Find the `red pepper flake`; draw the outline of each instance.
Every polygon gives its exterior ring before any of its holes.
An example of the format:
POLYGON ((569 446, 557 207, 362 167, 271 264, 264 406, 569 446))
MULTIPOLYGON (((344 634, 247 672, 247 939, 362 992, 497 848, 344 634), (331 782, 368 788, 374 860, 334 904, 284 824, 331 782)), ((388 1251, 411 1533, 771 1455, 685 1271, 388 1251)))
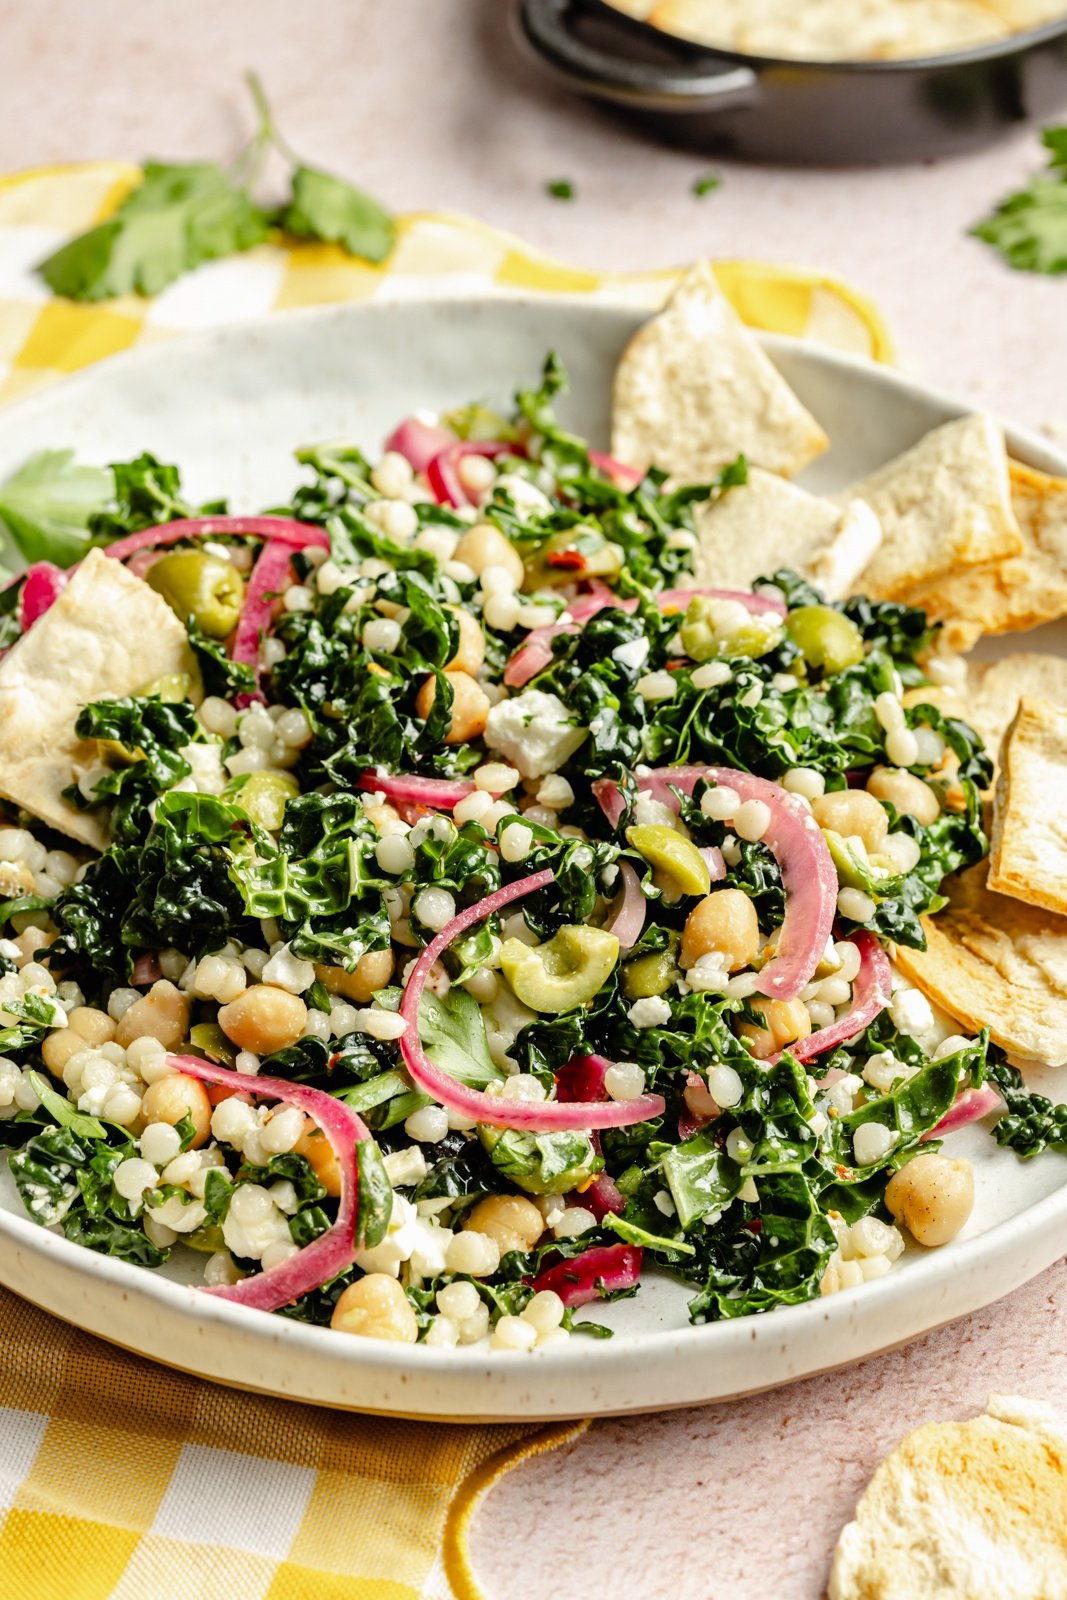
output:
POLYGON ((763 1224, 761 1218, 753 1218, 745 1225, 753 1234, 758 1235, 762 1233, 763 1224))
POLYGON ((550 551, 546 556, 546 564, 551 568, 574 571, 583 571, 585 567, 585 558, 580 551, 576 550, 550 551))

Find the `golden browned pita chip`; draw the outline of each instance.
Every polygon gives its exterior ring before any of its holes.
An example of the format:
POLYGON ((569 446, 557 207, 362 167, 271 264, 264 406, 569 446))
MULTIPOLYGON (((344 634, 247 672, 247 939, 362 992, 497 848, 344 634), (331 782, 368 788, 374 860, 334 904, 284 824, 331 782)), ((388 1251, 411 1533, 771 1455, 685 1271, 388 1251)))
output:
POLYGON ((1022 698, 1001 749, 991 840, 988 889, 1061 914, 1067 914, 1067 710, 1035 698, 1022 698))
POLYGON ((882 533, 871 509, 858 500, 843 509, 834 502, 815 496, 774 474, 753 467, 745 484, 730 488, 717 499, 694 507, 698 541, 693 558, 693 573, 686 586, 746 587, 784 567, 796 570, 834 600, 846 596, 878 547, 882 533))
POLYGON ((996 757, 1005 733, 1015 715, 1021 698, 1025 696, 1038 697, 1059 706, 1067 706, 1067 658, 1035 652, 1019 652, 994 663, 970 663, 963 718, 979 732, 989 752, 996 757))
POLYGON ((623 353, 616 373, 613 398, 612 454, 642 471, 654 463, 682 483, 701 483, 743 452, 751 464, 786 475, 794 474, 828 446, 827 436, 793 393, 720 290, 708 263, 698 263, 687 275, 664 309, 639 330, 623 353))
POLYGON ((897 945, 894 952, 898 967, 928 998, 973 1033, 988 1025, 993 1040, 1010 1054, 1050 1066, 1067 1065, 1067 919, 991 891, 987 886, 987 863, 983 862, 950 880, 950 905, 935 915, 921 919, 928 943, 924 952, 897 945))
POLYGON ((926 435, 910 450, 837 497, 838 504, 857 497, 869 503, 882 524, 883 543, 860 580, 859 589, 875 598, 911 601, 913 595, 925 593, 961 568, 977 566, 1021 553, 1022 541, 1012 506, 1003 432, 992 416, 977 414, 952 421, 926 435))
POLYGON ((87 556, 51 609, 14 645, 0 664, 0 794, 51 826, 95 849, 107 847, 106 825, 97 812, 80 812, 61 796, 76 778, 75 767, 92 764, 95 746, 78 741, 73 728, 79 709, 91 700, 132 694, 162 675, 197 672, 185 628, 162 598, 120 564, 96 549, 87 556))
POLYGON ((1067 614, 1067 480, 1050 476, 1014 461, 1009 464, 1012 503, 1023 542, 1022 554, 941 580, 931 590, 913 595, 911 602, 925 609, 931 620, 943 623, 942 639, 952 650, 968 651, 981 636, 1026 630, 1067 614))
POLYGON ((828 1590, 829 1600, 993 1600, 1067 1600, 1067 1431, 1050 1406, 1013 1396, 990 1395, 984 1415, 965 1421, 927 1422, 906 1436, 878 1468, 837 1544, 828 1590))

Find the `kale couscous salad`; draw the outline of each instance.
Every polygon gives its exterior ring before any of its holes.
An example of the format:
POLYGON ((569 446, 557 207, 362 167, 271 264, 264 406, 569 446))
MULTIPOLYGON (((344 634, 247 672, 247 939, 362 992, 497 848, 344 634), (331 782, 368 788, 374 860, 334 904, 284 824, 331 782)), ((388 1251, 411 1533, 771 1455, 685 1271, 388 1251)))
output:
MULTIPOLYGON (((179 1252, 204 1293, 373 1339, 518 1352, 606 1334, 594 1303, 641 1293, 642 1276, 663 1271, 688 1285, 693 1323, 748 1316, 861 1286, 892 1271, 906 1249, 945 1246, 969 1221, 975 1176, 951 1136, 974 1121, 1023 1159, 1067 1144, 1067 1111, 1027 1091, 1019 1061, 1063 1065, 1067 1048, 1016 972, 1007 998, 974 927, 990 923, 989 800, 996 741, 994 698, 948 646, 964 612, 934 616, 931 539, 913 539, 914 507, 931 504, 955 471, 975 548, 988 563, 1009 537, 1008 466, 988 418, 950 425, 836 502, 808 494, 789 479, 826 441, 753 342, 724 323, 685 333, 697 375, 688 389, 657 343, 704 291, 699 281, 635 338, 618 371, 613 455, 593 450, 556 420, 566 372, 555 355, 506 413, 479 402, 403 419, 375 457, 348 443, 302 448, 292 501, 250 517, 186 500, 178 468, 147 455, 100 470, 51 451, 0 487, 0 516, 28 565, 0 594, 0 1135, 29 1217, 76 1243, 152 1271, 179 1252), (721 424, 715 361, 729 369, 732 413, 721 424)), ((1056 940, 1058 918, 1027 894, 1024 862, 1009 904, 1056 940)), ((934 504, 939 538, 949 538, 954 508, 934 504)))

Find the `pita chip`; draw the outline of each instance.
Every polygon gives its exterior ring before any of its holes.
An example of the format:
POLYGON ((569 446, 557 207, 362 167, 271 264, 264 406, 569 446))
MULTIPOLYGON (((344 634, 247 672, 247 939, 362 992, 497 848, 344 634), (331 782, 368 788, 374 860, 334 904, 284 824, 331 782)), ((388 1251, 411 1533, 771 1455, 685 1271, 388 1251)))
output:
POLYGON ((971 665, 964 718, 981 736, 990 753, 995 757, 1005 734, 1016 713, 1021 697, 1036 697, 1067 708, 1067 658, 1034 652, 1019 652, 990 664, 975 663, 971 665))
POLYGON ((965 1421, 929 1422, 909 1433, 878 1468, 837 1543, 828 1590, 829 1600, 987 1600, 1067 1600, 1067 1431, 1048 1405, 1012 1396, 990 1395, 983 1415, 965 1421))
POLYGON ((903 974, 941 1008, 973 1034, 988 1025, 992 1040, 1013 1056, 1054 1067, 1067 1065, 1067 919, 991 891, 987 885, 987 863, 983 862, 950 880, 950 904, 935 915, 921 918, 928 945, 924 952, 896 945, 895 960, 903 974))
POLYGON ((745 587, 785 566, 798 572, 834 600, 846 596, 877 549, 882 535, 873 511, 859 500, 844 507, 813 495, 774 474, 753 467, 745 484, 725 490, 718 498, 694 507, 698 543, 693 556, 693 573, 686 586, 745 587))
POLYGON ((979 637, 1027 630, 1067 614, 1067 479, 1053 477, 1013 461, 1009 465, 1012 503, 1023 543, 1022 554, 944 579, 928 592, 913 597, 913 602, 923 607, 932 621, 943 622, 942 638, 951 650, 965 651, 973 647, 979 637))
POLYGON ((1067 913, 1067 709, 1036 698, 1023 698, 1003 742, 995 797, 988 881, 989 889, 1063 915, 1067 913))
POLYGON ((1020 554, 1024 547, 1012 505, 1003 433, 993 417, 978 413, 949 423, 929 433, 910 450, 836 498, 840 504, 856 498, 865 500, 876 513, 884 532, 881 547, 861 577, 860 588, 871 597, 909 602, 960 570, 1020 554))
POLYGON ((690 271, 664 309, 643 326, 625 348, 616 373, 613 398, 612 454, 640 470, 656 463, 680 483, 700 483, 743 453, 751 464, 792 476, 828 446, 827 436, 791 390, 718 287, 709 265, 700 262, 690 271))
POLYGON ((196 672, 185 628, 164 600, 120 563, 95 550, 89 553, 50 610, 13 646, 0 664, 0 794, 51 826, 96 850, 107 848, 107 829, 99 813, 79 811, 61 797, 77 772, 95 761, 95 744, 77 740, 73 728, 80 708, 92 700, 133 694, 162 675, 196 672))

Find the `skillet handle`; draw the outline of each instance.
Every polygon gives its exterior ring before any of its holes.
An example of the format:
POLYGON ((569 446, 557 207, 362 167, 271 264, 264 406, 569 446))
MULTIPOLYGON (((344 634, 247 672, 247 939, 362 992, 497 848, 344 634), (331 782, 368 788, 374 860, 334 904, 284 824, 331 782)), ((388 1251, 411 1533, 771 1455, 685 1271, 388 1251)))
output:
POLYGON ((517 19, 522 33, 538 54, 576 89, 590 91, 635 109, 682 113, 731 107, 750 101, 758 84, 757 74, 747 67, 726 63, 718 68, 700 65, 668 67, 626 58, 601 49, 578 36, 572 25, 571 0, 519 0, 517 19))

